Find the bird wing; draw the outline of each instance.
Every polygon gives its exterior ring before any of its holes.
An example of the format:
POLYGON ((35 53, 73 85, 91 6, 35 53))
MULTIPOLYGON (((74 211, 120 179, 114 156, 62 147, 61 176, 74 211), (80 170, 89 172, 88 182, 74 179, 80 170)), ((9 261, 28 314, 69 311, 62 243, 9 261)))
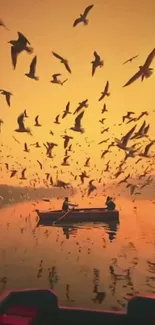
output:
POLYGON ((143 66, 143 67, 147 69, 147 67, 148 69, 153 60, 155 56, 155 47, 151 53, 150 53, 145 62, 143 66))
POLYGON ((140 134, 144 128, 146 124, 145 120, 137 133, 140 134))
POLYGON ((73 26, 74 27, 81 22, 82 22, 82 20, 80 16, 79 18, 78 18, 74 21, 73 26))
POLYGON ((66 62, 65 61, 65 66, 68 72, 71 73, 71 70, 68 63, 66 62))
POLYGON ((100 60, 100 56, 98 55, 96 51, 93 52, 95 53, 93 53, 95 57, 96 60, 100 60))
POLYGON ((92 9, 94 5, 89 5, 84 11, 83 15, 85 16, 83 17, 86 17, 91 9, 92 9))
POLYGON ((67 146, 69 141, 69 138, 67 136, 64 141, 64 150, 67 146))
POLYGON ((104 92, 107 93, 108 91, 109 85, 109 81, 107 81, 104 92))
POLYGON ((38 124, 38 120, 39 116, 38 114, 35 119, 36 124, 38 124))
POLYGON ((63 57, 62 57, 56 53, 54 52, 52 52, 53 55, 60 60, 64 60, 63 57))
POLYGON ((55 74, 54 73, 52 77, 55 78, 59 76, 61 76, 61 74, 59 73, 55 74))
POLYGON ((144 129, 144 134, 146 135, 150 127, 149 123, 148 126, 147 125, 144 129))
POLYGON ((22 33, 18 32, 18 37, 19 41, 26 43, 29 43, 27 44, 31 45, 29 41, 27 39, 22 33))
POLYGON ((24 113, 20 114, 17 120, 17 122, 19 126, 20 129, 24 129, 25 128, 24 123, 24 114, 22 114, 24 113))
POLYGON ((129 81, 122 87, 125 87, 129 85, 135 81, 140 77, 142 76, 142 72, 139 70, 134 76, 129 79, 129 81))
POLYGON ((129 59, 127 60, 123 63, 123 65, 129 62, 131 60, 129 59))
POLYGON ((26 169, 25 167, 21 173, 22 177, 26 176, 24 175, 26 170, 26 169))
POLYGON ((15 70, 16 67, 17 61, 17 59, 19 52, 15 46, 11 46, 11 54, 12 64, 15 70))
POLYGON ((32 60, 31 64, 30 65, 30 69, 29 73, 33 75, 35 75, 35 72, 37 60, 37 56, 35 56, 32 60))
POLYGON ((6 93, 6 101, 9 107, 10 107, 10 93, 6 93))
POLYGON ((67 113, 65 110, 62 116, 62 119, 66 117, 67 113))
POLYGON ((101 101, 105 96, 104 92, 102 92, 100 97, 98 101, 101 101))
POLYGON ((150 148, 154 143, 155 142, 152 142, 147 145, 146 146, 144 151, 144 155, 147 155, 150 148))
POLYGON ((93 61, 92 68, 92 76, 94 75, 96 68, 96 66, 93 61))
POLYGON ((80 128, 81 126, 81 120, 84 114, 84 111, 82 112, 76 117, 75 122, 75 127, 80 128))
POLYGON ((70 156, 68 156, 64 158, 64 163, 66 163, 70 156))
POLYGON ((137 125, 135 125, 122 139, 124 140, 122 142, 124 146, 127 146, 127 143, 129 140, 137 125))
POLYGON ((70 101, 69 101, 66 106, 66 110, 68 113, 70 105, 70 101))

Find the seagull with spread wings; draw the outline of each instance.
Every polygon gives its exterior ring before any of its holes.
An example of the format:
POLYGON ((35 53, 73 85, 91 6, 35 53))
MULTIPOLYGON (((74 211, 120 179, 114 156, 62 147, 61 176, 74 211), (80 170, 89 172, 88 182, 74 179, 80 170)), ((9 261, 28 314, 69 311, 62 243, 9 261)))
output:
POLYGON ((66 79, 62 81, 59 79, 57 78, 62 75, 59 73, 55 74, 52 75, 52 80, 50 82, 61 85, 62 85, 69 79, 66 79))
POLYGON ((103 66, 104 62, 100 57, 96 51, 94 51, 94 54, 93 52, 95 59, 95 60, 91 62, 92 66, 92 76, 94 76, 95 72, 97 67, 101 67, 100 68, 103 66))
POLYGON ((70 106, 70 101, 69 101, 66 106, 64 111, 63 112, 62 119, 63 119, 69 114, 71 114, 70 110, 69 112, 70 106))
POLYGON ((62 137, 64 140, 64 148, 65 150, 68 146, 69 141, 72 139, 73 139, 73 137, 66 135, 62 136, 62 137))
POLYGON ((139 56, 140 55, 135 55, 137 56, 134 56, 124 62, 123 65, 129 62, 131 62, 139 56))
POLYGON ((6 101, 9 107, 10 107, 11 104, 10 101, 12 94, 12 93, 3 89, 0 89, 0 94, 5 96, 6 101))
POLYGON ((24 122, 24 113, 20 114, 17 120, 17 121, 19 128, 14 131, 18 132, 24 132, 28 133, 32 135, 30 129, 25 127, 24 122))
POLYGON ((38 127, 42 126, 41 125, 38 120, 39 119, 39 115, 37 115, 35 119, 35 123, 34 126, 38 127))
POLYGON ((58 59, 59 59, 62 64, 64 64, 65 67, 68 72, 71 73, 71 70, 69 65, 68 60, 65 59, 56 53, 54 52, 52 52, 53 55, 58 59))
POLYGON ((105 96, 110 96, 110 93, 108 92, 109 88, 109 81, 107 81, 106 85, 103 92, 101 92, 101 95, 98 101, 99 101, 103 100, 105 96))
POLYGON ((83 117, 84 113, 84 111, 83 111, 76 117, 74 127, 71 127, 70 129, 77 132, 84 133, 84 130, 81 126, 81 121, 83 117))
POLYGON ((63 162, 60 164, 63 166, 69 166, 68 160, 70 157, 71 156, 66 156, 65 158, 64 156, 63 162))
POLYGON ((35 80, 39 80, 39 77, 35 75, 36 71, 37 57, 36 55, 32 60, 31 65, 30 63, 29 73, 25 73, 25 77, 26 76, 30 78, 35 80))
POLYGON ((122 87, 125 87, 131 84, 138 79, 141 78, 141 82, 142 80, 143 82, 144 78, 147 78, 151 76, 153 72, 153 70, 150 66, 155 56, 155 47, 151 53, 150 53, 145 62, 143 66, 139 66, 139 70, 134 76, 129 79, 129 81, 122 87))
POLYGON ((83 100, 82 102, 79 102, 79 104, 75 111, 74 111, 73 115, 77 113, 83 108, 87 108, 88 106, 88 99, 85 99, 87 100, 83 100))
POLYGON ((87 16, 89 12, 93 7, 95 5, 90 5, 85 9, 83 14, 80 14, 80 17, 75 20, 73 24, 73 27, 77 26, 79 23, 83 23, 84 25, 88 25, 88 21, 87 16))
POLYGON ((18 39, 16 40, 12 40, 7 43, 10 43, 12 45, 11 48, 11 54, 12 64, 14 69, 16 68, 17 60, 18 55, 22 52, 25 51, 30 54, 34 53, 33 52, 33 48, 29 46, 28 45, 28 44, 31 45, 29 41, 27 39, 22 33, 18 32, 18 39))
POLYGON ((126 135, 121 138, 121 140, 120 140, 116 138, 115 139, 116 143, 117 141, 117 146, 121 149, 126 150, 124 151, 129 150, 130 152, 131 148, 127 147, 128 142, 130 139, 133 133, 134 132, 137 125, 135 125, 126 135))

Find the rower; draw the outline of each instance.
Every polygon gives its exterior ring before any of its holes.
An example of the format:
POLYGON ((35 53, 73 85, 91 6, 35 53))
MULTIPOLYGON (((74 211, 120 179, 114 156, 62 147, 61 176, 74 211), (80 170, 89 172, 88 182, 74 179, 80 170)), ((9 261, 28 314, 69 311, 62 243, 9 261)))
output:
POLYGON ((116 206, 111 197, 108 196, 105 203, 107 207, 108 210, 115 210, 116 206))
POLYGON ((77 205, 70 202, 69 203, 68 197, 65 197, 65 198, 62 205, 62 210, 66 211, 66 212, 71 209, 68 209, 71 207, 69 206, 76 207, 77 207, 77 205))

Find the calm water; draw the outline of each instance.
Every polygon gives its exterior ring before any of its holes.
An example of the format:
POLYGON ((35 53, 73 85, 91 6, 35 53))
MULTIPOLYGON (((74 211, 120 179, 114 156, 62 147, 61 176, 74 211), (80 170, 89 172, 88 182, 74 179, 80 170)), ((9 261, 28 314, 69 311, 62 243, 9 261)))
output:
MULTIPOLYGON (((127 301, 136 293, 155 294, 155 206, 153 202, 145 201, 133 201, 124 199, 116 203, 120 211, 120 224, 112 228, 107 225, 101 224, 96 225, 90 224, 67 228, 53 226, 55 227, 36 227, 37 223, 37 216, 34 210, 39 207, 45 209, 50 207, 49 203, 43 202, 35 203, 31 202, 14 205, 1 209, 0 218, 0 294, 6 289, 35 287, 44 288, 50 288, 54 289, 59 298, 59 302, 64 305, 121 310, 126 309, 127 301)), ((58 202, 52 202, 52 207, 58 208, 58 202)), ((91 203, 95 206, 101 206, 100 201, 91 203)), ((86 206, 86 202, 80 205, 86 206)))

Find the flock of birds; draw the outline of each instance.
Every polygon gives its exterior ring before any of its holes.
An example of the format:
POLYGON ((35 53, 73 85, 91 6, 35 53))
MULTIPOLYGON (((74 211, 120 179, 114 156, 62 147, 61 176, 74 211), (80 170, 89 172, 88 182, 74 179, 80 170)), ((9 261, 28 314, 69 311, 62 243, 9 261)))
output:
MULTIPOLYGON (((101 154, 101 160, 109 153, 112 147, 116 147, 120 150, 124 151, 125 157, 121 162, 112 178, 116 180, 126 169, 126 161, 130 158, 137 157, 136 165, 144 158, 150 159, 149 161, 149 165, 139 177, 139 180, 148 175, 152 171, 151 167, 154 163, 153 159, 155 155, 150 153, 150 149, 154 145, 155 141, 150 139, 148 132, 151 126, 144 120, 137 131, 137 122, 145 116, 150 114, 146 111, 142 112, 139 116, 135 117, 135 112, 129 110, 122 118, 122 122, 127 124, 135 122, 136 123, 121 139, 115 138, 108 145, 106 149, 101 154), (141 150, 142 146, 141 142, 136 141, 142 139, 148 139, 149 143, 145 147, 144 151, 141 150), (131 139, 134 143, 130 144, 131 139)), ((61 165, 64 166, 70 166, 69 162, 70 154, 73 150, 71 141, 74 139, 74 135, 68 135, 69 130, 83 134, 85 130, 82 126, 82 119, 85 113, 85 108, 89 107, 88 98, 80 102, 74 112, 70 112, 70 101, 67 103, 62 115, 62 117, 60 112, 55 118, 54 123, 58 125, 71 114, 76 115, 74 125, 66 130, 64 135, 63 135, 65 155, 61 165)), ((17 66, 17 60, 20 54, 25 51, 29 54, 33 54, 33 49, 28 39, 20 32, 18 32, 18 40, 11 40, 7 43, 11 44, 11 58, 14 71, 17 66)), ((141 82, 152 75, 153 70, 150 66, 155 56, 155 48, 148 56, 144 64, 139 67, 139 71, 133 76, 129 80, 123 87, 129 86, 139 78, 141 78, 141 82)), ((131 175, 130 173, 117 184, 125 183, 127 188, 130 188, 130 193, 133 194, 137 188, 141 189, 150 184, 154 179, 150 176, 141 184, 132 184, 131 175)), ((23 133, 27 133, 33 135, 30 128, 25 126, 25 121, 28 117, 27 111, 25 110, 17 117, 17 127, 14 132, 23 133)), ((66 183, 58 178, 58 173, 57 176, 56 183, 53 182, 53 179, 50 173, 46 173, 45 185, 48 186, 50 185, 65 188, 70 186, 70 182, 66 183)), ((84 11, 73 23, 73 28, 82 23, 87 26, 88 22, 87 16, 92 8, 93 10, 94 5, 89 5, 84 11)), ((35 55, 32 60, 30 65, 29 72, 25 73, 27 77, 38 81, 39 77, 36 74, 37 56, 35 55)), ((95 74, 98 67, 103 68, 104 62, 96 51, 94 51, 94 60, 91 62, 92 66, 92 78, 95 74)), ((53 158, 53 149, 58 146, 56 142, 47 142, 42 144, 46 150, 46 157, 53 158)), ((71 74, 72 70, 68 61, 60 55, 55 52, 52 52, 53 56, 63 64, 68 73, 71 74)), ((64 80, 60 80, 61 73, 53 74, 51 82, 59 85, 63 85, 67 82, 68 78, 64 80)), ((11 99, 12 93, 5 89, 0 89, 0 95, 5 96, 6 102, 9 107, 11 106, 11 99)), ((98 100, 100 102, 110 95, 109 88, 109 82, 108 80, 98 100)), ((75 181, 78 176, 81 180, 81 184, 84 184, 85 178, 89 178, 85 170, 81 170, 81 175, 74 175, 71 171, 70 173, 75 181)), ((97 187, 92 183, 96 180, 90 179, 88 186, 88 197, 97 187)), ((106 118, 101 118, 99 121, 103 128, 100 134, 108 133, 110 127, 104 127, 104 125, 106 118)), ((102 183, 102 176, 104 172, 110 172, 110 159, 106 165, 105 169, 101 172, 101 176, 97 182, 102 183)), ((5 164, 6 168, 10 173, 11 178, 15 176, 18 172, 16 169, 10 170, 8 162, 5 164)), ((34 127, 42 127, 39 119, 39 115, 37 115, 34 122, 34 127)), ((84 165, 84 169, 90 167, 91 157, 87 157, 84 165)), ((20 180, 26 180, 26 172, 27 168, 24 168, 21 173, 20 180)), ((104 102, 101 112, 104 117, 108 110, 106 105, 104 102)), ((122 64, 126 64, 136 59, 139 55, 135 55, 122 64)), ((24 144, 24 152, 26 153, 31 152, 26 142, 24 144)), ((0 26, 8 30, 8 29, 3 20, 0 19, 0 26)), ((105 143, 112 139, 108 138, 99 142, 98 145, 105 143)), ((40 169, 43 169, 43 163, 37 160, 40 169)), ((37 141, 34 146, 39 149, 41 146, 37 141)), ((50 130, 50 135, 54 136, 53 130, 50 130)), ((4 120, 0 120, 0 128, 2 125, 4 120)), ((19 143, 15 136, 13 135, 14 140, 19 143)), ((90 147, 90 144, 85 137, 86 142, 90 147)), ((141 194, 139 191, 137 194, 141 194)))

